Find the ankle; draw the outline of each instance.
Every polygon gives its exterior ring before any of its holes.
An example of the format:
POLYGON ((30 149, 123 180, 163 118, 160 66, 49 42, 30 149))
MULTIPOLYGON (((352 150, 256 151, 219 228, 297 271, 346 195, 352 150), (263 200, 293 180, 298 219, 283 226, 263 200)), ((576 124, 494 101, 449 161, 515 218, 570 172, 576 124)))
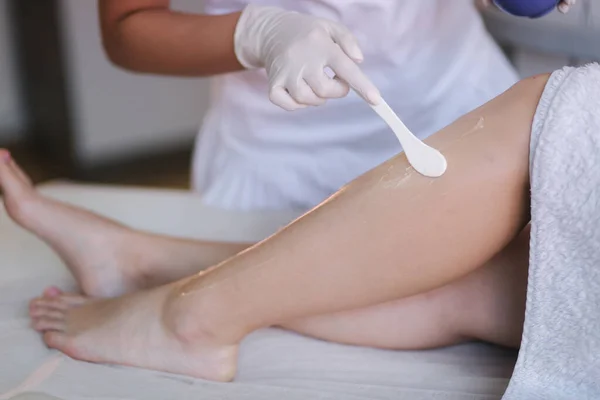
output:
POLYGON ((206 340, 217 345, 236 345, 250 332, 243 328, 241 318, 235 319, 230 316, 232 309, 227 310, 223 303, 212 296, 211 290, 188 293, 183 292, 181 282, 177 282, 171 285, 163 310, 163 321, 165 325, 177 339, 184 343, 193 343, 199 339, 206 340))

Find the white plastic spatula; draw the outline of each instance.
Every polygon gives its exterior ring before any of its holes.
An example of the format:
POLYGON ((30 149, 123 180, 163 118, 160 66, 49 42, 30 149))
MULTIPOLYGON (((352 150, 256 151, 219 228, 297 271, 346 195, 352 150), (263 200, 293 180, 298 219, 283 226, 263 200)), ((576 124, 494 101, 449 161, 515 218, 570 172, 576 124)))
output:
POLYGON ((439 177, 445 173, 447 166, 447 162, 444 156, 437 150, 427 145, 414 135, 404 124, 385 101, 381 99, 380 103, 375 106, 371 105, 374 111, 383 119, 396 135, 400 143, 403 148, 409 162, 416 171, 425 176, 430 177, 439 177))

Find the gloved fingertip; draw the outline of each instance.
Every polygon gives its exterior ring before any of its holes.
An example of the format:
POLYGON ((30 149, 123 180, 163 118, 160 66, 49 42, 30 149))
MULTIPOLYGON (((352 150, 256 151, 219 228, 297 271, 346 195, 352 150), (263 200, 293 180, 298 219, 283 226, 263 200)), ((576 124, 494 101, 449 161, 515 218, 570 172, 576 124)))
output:
POLYGON ((338 24, 336 24, 331 26, 332 30, 331 32, 334 42, 338 44, 341 48, 344 53, 351 59, 356 62, 360 62, 364 59, 364 55, 356 38, 344 27, 338 24))
POLYGON ((300 104, 299 102, 299 104, 292 106, 288 109, 288 111, 292 111, 301 110, 309 107, 309 105, 305 104, 300 104))
POLYGON ((558 9, 562 14, 566 14, 568 13, 570 9, 570 5, 569 5, 565 3, 561 3, 560 5, 559 3, 558 9))
POLYGON ((373 105, 379 105, 381 102, 382 98, 379 92, 377 91, 370 91, 366 93, 366 98, 369 103, 373 105))
POLYGON ((364 60, 364 56, 360 48, 359 47, 355 47, 352 51, 352 53, 351 57, 354 61, 358 63, 362 63, 364 60))
POLYGON ((356 63, 360 63, 364 60, 364 56, 358 44, 346 41, 341 47, 348 57, 354 61, 356 63))

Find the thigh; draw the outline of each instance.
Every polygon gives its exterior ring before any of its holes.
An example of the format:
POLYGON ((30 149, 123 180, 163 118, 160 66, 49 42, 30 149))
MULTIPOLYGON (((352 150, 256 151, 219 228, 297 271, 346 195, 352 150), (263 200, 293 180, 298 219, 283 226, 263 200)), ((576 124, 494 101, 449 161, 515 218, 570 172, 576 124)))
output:
POLYGON ((468 337, 493 343, 504 346, 516 348, 520 346, 525 316, 529 259, 529 248, 530 226, 527 226, 506 248, 492 259, 481 269, 466 277, 461 283, 461 290, 464 307, 464 311, 458 314, 461 333, 468 337))

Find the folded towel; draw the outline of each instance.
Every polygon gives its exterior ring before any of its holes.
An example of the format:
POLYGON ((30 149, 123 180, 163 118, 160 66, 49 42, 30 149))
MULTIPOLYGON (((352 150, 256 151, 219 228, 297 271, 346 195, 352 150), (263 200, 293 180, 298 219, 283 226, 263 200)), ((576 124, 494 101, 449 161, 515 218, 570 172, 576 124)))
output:
POLYGON ((522 344, 515 370, 503 399, 508 400, 573 400, 600 399, 600 65, 592 64, 581 68, 566 68, 554 73, 547 84, 534 119, 531 139, 530 160, 532 203, 532 222, 527 307, 522 344))

